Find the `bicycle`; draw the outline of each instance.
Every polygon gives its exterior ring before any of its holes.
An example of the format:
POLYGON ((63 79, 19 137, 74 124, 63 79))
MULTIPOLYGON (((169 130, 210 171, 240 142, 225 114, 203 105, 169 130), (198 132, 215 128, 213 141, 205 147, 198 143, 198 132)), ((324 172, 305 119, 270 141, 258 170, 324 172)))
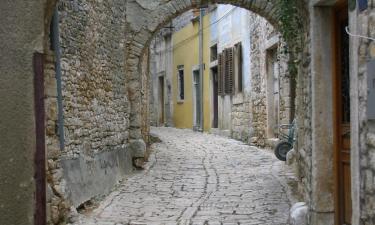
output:
POLYGON ((279 128, 279 137, 281 140, 276 146, 274 150, 274 152, 277 158, 282 161, 286 161, 287 154, 293 147, 294 141, 295 124, 295 120, 292 120, 294 121, 290 124, 283 124, 278 126, 279 128), (284 130, 287 129, 289 130, 287 134, 281 131, 284 130))

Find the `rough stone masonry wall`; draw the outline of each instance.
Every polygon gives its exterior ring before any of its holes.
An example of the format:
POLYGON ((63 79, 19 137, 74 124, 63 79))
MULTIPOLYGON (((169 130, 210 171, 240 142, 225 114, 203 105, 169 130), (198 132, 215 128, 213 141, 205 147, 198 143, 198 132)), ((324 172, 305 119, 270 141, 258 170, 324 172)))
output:
MULTIPOLYGON (((359 141, 360 182, 360 225, 366 225, 375 224, 375 122, 372 120, 368 120, 366 113, 366 108, 369 107, 367 101, 367 81, 368 77, 367 64, 368 60, 375 60, 375 42, 364 39, 359 39, 358 48, 358 83, 359 111, 360 109, 359 118, 359 130, 360 134, 359 141)), ((375 37, 375 1, 373 0, 368 3, 368 9, 359 14, 356 20, 358 28, 357 32, 370 37, 375 37)))
MULTIPOLYGON (((304 200, 310 205, 311 189, 312 167, 312 127, 311 120, 312 116, 311 81, 312 72, 311 71, 311 42, 310 33, 307 31, 303 34, 304 46, 300 55, 296 60, 300 60, 297 77, 293 77, 290 79, 295 79, 296 83, 296 97, 294 101, 296 112, 296 141, 294 146, 297 153, 295 165, 298 179, 299 179, 299 192, 304 196, 304 200)), ((308 25, 305 25, 307 30, 308 25)), ((309 24, 309 21, 305 22, 309 24)))
MULTIPOLYGON (((283 42, 279 42, 277 59, 279 64, 280 94, 280 111, 279 115, 281 124, 290 122, 293 114, 297 116, 297 141, 295 146, 297 151, 296 170, 299 181, 299 191, 304 195, 304 199, 308 202, 310 201, 311 187, 311 150, 311 112, 312 108, 311 101, 311 84, 310 43, 309 32, 305 32, 303 38, 305 42, 303 50, 298 59, 300 60, 299 73, 297 77, 291 77, 288 70, 288 64, 289 56, 283 52, 285 46, 283 42), (295 87, 296 98, 293 97, 293 90, 295 87), (295 109, 294 113, 291 111, 295 109)), ((255 14, 251 16, 252 24, 250 28, 251 34, 251 94, 244 99, 250 98, 250 105, 244 107, 248 107, 251 111, 250 132, 250 138, 249 143, 261 146, 265 146, 267 137, 266 131, 267 127, 267 108, 266 85, 267 81, 266 62, 266 54, 265 50, 262 46, 266 41, 271 39, 274 35, 279 35, 276 31, 274 27, 263 18, 255 14)), ((234 107, 237 112, 242 110, 234 107)), ((309 25, 305 24, 306 28, 309 25)))
POLYGON ((46 54, 44 69, 45 81, 45 88, 46 130, 46 147, 47 169, 46 173, 47 185, 47 207, 46 205, 47 213, 47 224, 59 224, 65 222, 70 208, 70 204, 65 197, 64 189, 66 182, 62 176, 63 172, 59 159, 61 155, 57 130, 58 125, 57 110, 57 88, 55 74, 56 76, 55 67, 55 61, 54 52, 48 51, 46 54))
POLYGON ((151 42, 149 50, 150 56, 150 68, 149 75, 150 73, 149 85, 150 89, 149 96, 149 103, 148 101, 149 107, 149 115, 150 125, 153 126, 157 126, 158 121, 157 116, 158 118, 157 102, 158 104, 157 97, 157 86, 155 82, 154 81, 157 77, 155 73, 156 73, 158 60, 157 55, 155 48, 155 43, 159 41, 158 36, 157 34, 156 36, 151 42))
POLYGON ((243 142, 248 143, 249 139, 249 133, 251 122, 251 115, 250 113, 251 109, 249 99, 251 98, 247 95, 244 95, 244 101, 238 104, 233 104, 232 107, 232 128, 231 132, 232 138, 243 141, 243 142))
POLYGON ((75 207, 97 195, 106 193, 132 168, 130 151, 127 149, 129 132, 129 113, 130 107, 127 95, 127 89, 125 69, 125 36, 126 32, 125 13, 126 6, 124 1, 111 1, 99 2, 95 0, 75 1, 62 0, 58 4, 61 53, 62 81, 65 142, 65 148, 61 152, 57 132, 57 110, 55 70, 53 52, 48 53, 45 67, 46 87, 46 115, 47 119, 46 138, 48 165, 47 178, 48 184, 47 191, 47 205, 49 224, 65 223, 68 210, 71 205, 75 207))
MULTIPOLYGON (((267 114, 267 77, 266 62, 267 58, 266 54, 267 50, 264 45, 268 41, 275 37, 280 35, 271 24, 267 22, 267 20, 255 14, 251 14, 250 18, 251 22, 250 30, 251 44, 250 52, 251 62, 250 74, 251 78, 251 93, 244 96, 244 103, 241 105, 234 105, 233 109, 234 113, 243 123, 234 123, 234 130, 242 130, 243 134, 246 134, 245 130, 249 130, 250 139, 248 140, 240 134, 237 136, 242 136, 242 140, 262 147, 266 145, 267 114), (245 117, 250 119, 249 121, 243 118, 245 117)), ((290 105, 291 100, 290 95, 290 77, 287 68, 288 55, 282 53, 284 45, 279 41, 277 44, 277 63, 279 64, 280 94, 280 104, 279 113, 280 123, 289 123, 290 117, 290 105)))
POLYGON ((150 63, 149 52, 148 50, 143 58, 142 67, 142 97, 142 110, 141 108, 142 116, 142 134, 143 138, 146 143, 147 144, 151 144, 149 143, 150 123, 150 103, 149 105, 150 99, 150 81, 151 77, 150 72, 150 63))
POLYGON ((283 49, 285 49, 285 42, 280 42, 278 46, 278 53, 277 58, 279 66, 279 74, 280 84, 279 91, 280 95, 279 104, 279 124, 287 124, 291 123, 294 118, 295 112, 293 112, 294 108, 294 102, 293 104, 294 99, 292 91, 295 91, 295 84, 292 80, 292 78, 288 70, 288 66, 289 54, 283 53, 283 49))
POLYGON ((266 96, 265 81, 266 79, 261 72, 261 44, 260 40, 265 40, 263 36, 265 34, 261 30, 261 19, 254 15, 252 17, 253 24, 250 28, 251 36, 251 45, 250 49, 251 63, 251 112, 252 115, 251 130, 250 136, 251 135, 250 143, 260 146, 264 146, 266 137, 266 126, 265 122, 267 121, 266 104, 266 96))
POLYGON ((85 1, 61 1, 59 5, 60 19, 60 29, 62 56, 62 72, 64 107, 65 133, 65 154, 70 157, 76 157, 82 154, 93 154, 103 151, 109 151, 115 148, 122 148, 127 143, 129 122, 129 104, 126 96, 125 55, 124 47, 125 37, 125 2, 112 0, 99 3, 95 0, 87 0, 85 1))

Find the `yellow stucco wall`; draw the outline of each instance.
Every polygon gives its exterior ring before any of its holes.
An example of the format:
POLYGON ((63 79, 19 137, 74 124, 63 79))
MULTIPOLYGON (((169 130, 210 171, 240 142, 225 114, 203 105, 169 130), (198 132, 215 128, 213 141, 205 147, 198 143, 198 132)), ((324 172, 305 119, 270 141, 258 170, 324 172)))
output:
MULTIPOLYGON (((190 23, 178 32, 174 33, 172 37, 174 49, 173 52, 173 77, 172 81, 173 83, 172 88, 174 107, 173 119, 174 123, 177 128, 193 128, 194 109, 193 100, 193 68, 199 64, 199 36, 197 35, 199 27, 199 21, 190 23), (178 93, 178 65, 184 65, 184 86, 185 100, 179 102, 177 97, 178 93), (192 35, 195 35, 192 39, 192 35)), ((205 65, 203 86, 204 108, 204 131, 209 131, 211 124, 210 112, 211 108, 210 97, 210 74, 209 70, 210 52, 210 29, 208 28, 203 31, 203 60, 205 65)), ((204 16, 203 27, 208 27, 210 22, 210 13, 209 15, 204 16)))

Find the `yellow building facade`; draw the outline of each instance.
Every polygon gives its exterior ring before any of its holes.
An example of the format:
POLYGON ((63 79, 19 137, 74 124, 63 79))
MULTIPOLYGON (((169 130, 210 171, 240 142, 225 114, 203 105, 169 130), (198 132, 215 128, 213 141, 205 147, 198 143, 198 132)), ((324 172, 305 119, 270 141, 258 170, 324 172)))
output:
MULTIPOLYGON (((179 31, 174 33, 172 37, 173 47, 173 70, 174 72, 172 81, 173 108, 173 121, 176 128, 187 128, 192 129, 196 125, 197 115, 197 97, 196 99, 197 92, 199 73, 199 19, 197 18, 179 31)), ((211 124, 210 83, 210 72, 209 68, 210 58, 210 28, 210 14, 208 14, 203 17, 203 29, 203 62, 204 66, 203 75, 203 125, 204 131, 209 131, 211 124)))

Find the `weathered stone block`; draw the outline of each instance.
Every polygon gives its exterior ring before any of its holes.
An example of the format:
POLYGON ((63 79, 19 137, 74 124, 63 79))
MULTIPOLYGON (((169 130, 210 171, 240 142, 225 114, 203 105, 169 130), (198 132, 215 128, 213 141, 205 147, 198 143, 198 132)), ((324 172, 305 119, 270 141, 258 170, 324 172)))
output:
POLYGON ((133 158, 140 158, 145 157, 146 150, 146 146, 145 142, 141 139, 137 139, 139 140, 131 140, 128 147, 131 152, 133 158))
POLYGON ((299 202, 295 204, 294 204, 290 210, 290 225, 307 225, 308 223, 308 207, 306 203, 304 202, 299 202))

